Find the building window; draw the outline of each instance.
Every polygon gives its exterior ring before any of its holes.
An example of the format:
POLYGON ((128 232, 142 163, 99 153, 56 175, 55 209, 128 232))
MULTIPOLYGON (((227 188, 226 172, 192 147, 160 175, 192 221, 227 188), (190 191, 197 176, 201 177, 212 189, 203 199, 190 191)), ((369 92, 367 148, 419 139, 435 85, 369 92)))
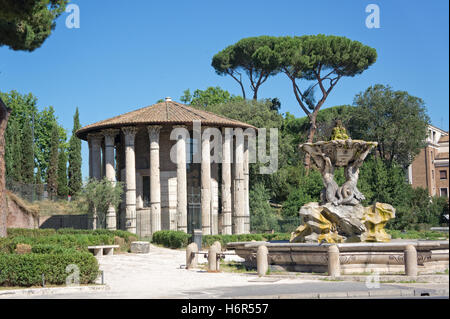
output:
POLYGON ((443 180, 447 179, 447 171, 445 170, 440 170, 440 179, 443 180))
POLYGON ((448 197, 448 189, 446 188, 440 188, 440 196, 443 197, 448 197))

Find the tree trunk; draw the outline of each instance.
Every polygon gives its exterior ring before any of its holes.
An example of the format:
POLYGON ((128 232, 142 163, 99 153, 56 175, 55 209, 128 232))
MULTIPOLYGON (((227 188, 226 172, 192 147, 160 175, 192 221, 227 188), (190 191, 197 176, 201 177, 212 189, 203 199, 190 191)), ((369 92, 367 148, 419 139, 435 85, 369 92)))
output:
POLYGON ((7 125, 8 119, 10 115, 11 110, 7 108, 4 104, 0 98, 0 237, 6 237, 7 233, 6 222, 7 215, 6 198, 6 180, 5 175, 6 175, 4 155, 5 153, 5 133, 7 125))
MULTIPOLYGON (((315 133, 317 128, 316 121, 317 114, 313 112, 314 113, 311 113, 309 117, 310 119, 310 127, 308 132, 308 136, 307 143, 313 143, 315 133)), ((305 155, 305 162, 304 162, 307 175, 311 167, 311 159, 309 154, 307 152, 305 155)))

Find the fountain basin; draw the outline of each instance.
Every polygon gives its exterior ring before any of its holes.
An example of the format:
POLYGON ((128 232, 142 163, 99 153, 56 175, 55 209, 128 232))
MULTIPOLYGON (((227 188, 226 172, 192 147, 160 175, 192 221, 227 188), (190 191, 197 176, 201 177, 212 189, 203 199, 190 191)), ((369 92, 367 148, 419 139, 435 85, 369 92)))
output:
MULTIPOLYGON (((387 243, 346 243, 336 244, 340 252, 341 274, 352 274, 372 272, 377 272, 381 274, 393 274, 404 273, 405 269, 404 262, 404 252, 407 245, 414 245, 417 251, 419 274, 442 272, 449 268, 449 241, 402 241, 387 243)), ((237 255, 244 259, 246 267, 256 268, 256 250, 261 245, 265 245, 268 249, 268 259, 272 269, 299 272, 305 272, 324 273, 328 271, 328 250, 330 244, 289 243, 253 242, 236 242, 227 244, 227 249, 235 251, 237 255)))

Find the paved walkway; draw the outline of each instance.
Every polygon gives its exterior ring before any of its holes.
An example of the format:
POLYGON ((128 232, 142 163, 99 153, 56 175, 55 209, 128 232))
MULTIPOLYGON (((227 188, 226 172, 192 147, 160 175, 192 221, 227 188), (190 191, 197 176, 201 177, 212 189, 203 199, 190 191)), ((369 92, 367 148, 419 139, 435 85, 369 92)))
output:
MULTIPOLYGON (((369 290, 364 282, 327 282, 315 279, 295 278, 272 278, 268 277, 258 278, 255 274, 223 273, 211 273, 201 270, 184 270, 185 260, 185 250, 172 250, 151 245, 150 254, 119 254, 112 256, 104 256, 99 259, 100 269, 104 271, 104 280, 109 289, 100 291, 56 293, 51 295, 33 296, 27 296, 26 298, 184 298, 250 298, 263 297, 271 298, 279 296, 290 298, 319 298, 331 293, 330 297, 346 297, 348 292, 358 292, 361 297, 370 296, 369 292, 374 292, 380 295, 400 295, 405 292, 404 296, 414 296, 414 289, 431 289, 448 288, 448 283, 443 285, 417 284, 412 286, 404 284, 381 284, 379 288, 369 290)), ((226 256, 226 260, 241 260, 236 256, 226 256)), ((206 259, 199 255, 199 263, 206 263, 206 259)), ((9 298, 25 298, 18 295, 9 298)))

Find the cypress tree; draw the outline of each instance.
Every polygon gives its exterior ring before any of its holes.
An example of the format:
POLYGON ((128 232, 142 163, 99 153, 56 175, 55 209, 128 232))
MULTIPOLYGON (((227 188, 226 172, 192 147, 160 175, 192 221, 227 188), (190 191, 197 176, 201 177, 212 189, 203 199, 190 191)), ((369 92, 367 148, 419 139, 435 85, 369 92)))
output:
POLYGON ((18 182, 22 182, 22 159, 20 137, 20 133, 19 124, 13 117, 9 120, 5 136, 6 144, 5 154, 6 174, 8 178, 14 181, 18 182))
POLYGON ((53 199, 57 196, 58 162, 58 158, 59 140, 58 127, 55 122, 52 129, 51 141, 50 156, 50 160, 48 169, 47 174, 47 188, 50 198, 53 199))
POLYGON ((21 141, 21 156, 22 154, 21 162, 22 182, 26 184, 32 184, 34 179, 34 166, 35 166, 34 162, 33 141, 31 123, 25 123, 22 128, 21 141))
POLYGON ((82 162, 81 151, 81 140, 77 137, 76 137, 75 133, 81 126, 79 120, 79 112, 77 107, 76 110, 73 125, 72 135, 69 142, 68 159, 69 163, 68 172, 68 182, 69 194, 72 196, 76 194, 81 190, 82 184, 82 179, 81 166, 82 162))
POLYGON ((64 147, 61 147, 60 150, 58 157, 58 175, 57 190, 58 196, 62 197, 63 198, 67 198, 67 196, 69 192, 68 188, 67 171, 67 155, 65 150, 64 147))

